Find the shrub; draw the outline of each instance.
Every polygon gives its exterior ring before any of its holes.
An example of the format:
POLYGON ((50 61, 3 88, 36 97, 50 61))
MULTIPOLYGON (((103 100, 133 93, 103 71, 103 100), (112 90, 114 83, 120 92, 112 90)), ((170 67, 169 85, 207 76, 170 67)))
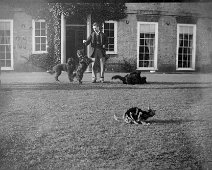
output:
POLYGON ((136 62, 133 58, 129 59, 123 58, 122 70, 125 72, 132 72, 136 70, 136 62))
POLYGON ((59 61, 56 57, 52 56, 47 53, 43 54, 34 54, 30 55, 28 60, 27 63, 29 63, 37 67, 39 67, 43 68, 47 70, 51 69, 52 67, 59 63, 59 61))

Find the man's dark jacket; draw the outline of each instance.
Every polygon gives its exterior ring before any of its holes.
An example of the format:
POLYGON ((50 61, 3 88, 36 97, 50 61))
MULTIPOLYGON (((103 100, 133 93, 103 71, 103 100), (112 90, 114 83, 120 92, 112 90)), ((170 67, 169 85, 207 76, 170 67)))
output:
MULTIPOLYGON (((97 35, 96 37, 95 32, 92 32, 88 38, 86 42, 86 46, 90 44, 91 42, 91 51, 92 49, 91 54, 91 58, 94 58, 94 55, 93 57, 97 44, 96 45, 97 41, 97 35)), ((100 49, 102 50, 104 58, 106 56, 106 52, 104 48, 103 49, 103 45, 107 46, 107 38, 106 34, 105 34, 102 32, 99 33, 100 37, 100 49)))

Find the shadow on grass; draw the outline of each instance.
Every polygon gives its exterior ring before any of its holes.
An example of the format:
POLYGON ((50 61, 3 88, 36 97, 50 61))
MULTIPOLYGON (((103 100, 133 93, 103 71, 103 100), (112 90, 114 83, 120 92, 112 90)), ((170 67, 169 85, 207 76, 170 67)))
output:
POLYGON ((146 123, 155 124, 180 124, 184 123, 197 122, 201 122, 205 120, 199 120, 185 119, 168 119, 164 120, 158 119, 153 119, 145 122, 148 122, 146 123))
POLYGON ((211 84, 212 86, 212 82, 148 82, 147 84, 162 85, 178 85, 185 84, 190 85, 188 84, 194 85, 192 84, 199 85, 207 85, 211 84))
POLYGON ((212 87, 211 83, 196 83, 176 82, 150 82, 146 84, 134 85, 123 84, 119 82, 114 82, 96 83, 84 82, 83 84, 79 85, 79 84, 75 82, 73 83, 35 83, 37 84, 30 83, 2 84, 0 88, 0 90, 4 91, 19 90, 79 90, 106 89, 110 90, 131 89, 208 89, 212 88, 212 87), (185 86, 180 86, 183 85, 185 86), (205 86, 200 86, 203 85, 205 86))

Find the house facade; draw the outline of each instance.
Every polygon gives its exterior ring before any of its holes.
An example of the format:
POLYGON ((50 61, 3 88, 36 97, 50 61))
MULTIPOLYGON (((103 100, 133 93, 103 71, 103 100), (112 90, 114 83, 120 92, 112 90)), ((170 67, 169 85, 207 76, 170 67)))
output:
MULTIPOLYGON (((108 36, 108 42, 107 53, 110 57, 106 64, 106 71, 125 71, 123 69, 130 65, 137 70, 145 71, 168 72, 212 72, 212 3, 208 2, 202 3, 126 3, 127 9, 127 17, 119 21, 106 21, 103 26, 103 30, 108 36)), ((45 54, 48 50, 46 23, 44 19, 35 20, 21 8, 11 7, 11 5, 3 4, 0 7, 0 60, 1 70, 26 71, 38 71, 41 69, 27 63, 29 56, 33 54, 45 54)), ((92 16, 88 16, 86 21, 82 21, 78 19, 72 20, 68 20, 62 14, 61 19, 61 62, 65 63, 68 57, 76 55, 76 50, 83 47, 82 40, 87 38, 92 30, 92 16)), ((88 45, 86 53, 90 54, 90 48, 88 45)))

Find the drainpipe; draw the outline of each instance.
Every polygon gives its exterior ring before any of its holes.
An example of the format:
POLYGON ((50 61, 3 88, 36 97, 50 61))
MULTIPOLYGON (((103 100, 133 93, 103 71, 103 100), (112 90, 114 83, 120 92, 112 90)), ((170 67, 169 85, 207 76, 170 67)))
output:
POLYGON ((64 15, 62 12, 61 17, 61 63, 66 63, 66 20, 64 15))

